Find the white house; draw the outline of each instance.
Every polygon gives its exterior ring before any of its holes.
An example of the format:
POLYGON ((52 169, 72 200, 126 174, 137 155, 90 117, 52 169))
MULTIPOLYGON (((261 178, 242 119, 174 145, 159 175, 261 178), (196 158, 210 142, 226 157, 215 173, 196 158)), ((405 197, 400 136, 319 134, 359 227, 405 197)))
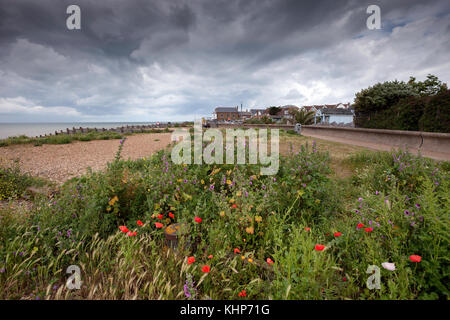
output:
POLYGON ((321 123, 327 124, 328 123, 346 124, 350 124, 353 123, 353 119, 354 113, 352 109, 340 108, 322 108, 324 109, 319 109, 316 113, 316 118, 320 119, 321 123))

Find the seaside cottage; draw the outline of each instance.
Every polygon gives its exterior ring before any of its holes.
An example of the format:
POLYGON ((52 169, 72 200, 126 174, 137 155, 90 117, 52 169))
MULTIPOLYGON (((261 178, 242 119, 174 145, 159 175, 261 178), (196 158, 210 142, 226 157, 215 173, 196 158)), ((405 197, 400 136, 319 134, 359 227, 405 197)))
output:
POLYGON ((351 124, 353 123, 353 119, 354 113, 352 109, 336 108, 322 108, 324 109, 319 109, 316 113, 316 118, 319 119, 322 124, 328 124, 332 123, 341 124, 351 124))
POLYGON ((219 121, 232 121, 240 119, 240 114, 238 110, 238 107, 216 107, 214 113, 215 118, 219 121))

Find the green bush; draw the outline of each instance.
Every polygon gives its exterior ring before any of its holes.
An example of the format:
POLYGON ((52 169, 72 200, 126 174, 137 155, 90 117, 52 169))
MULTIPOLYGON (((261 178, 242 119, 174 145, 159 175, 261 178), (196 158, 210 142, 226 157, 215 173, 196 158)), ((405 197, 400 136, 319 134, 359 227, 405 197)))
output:
POLYGON ((419 121, 419 127, 422 131, 435 132, 445 132, 450 133, 450 89, 429 98, 425 106, 423 114, 419 121))
POLYGON ((423 82, 416 82, 412 76, 408 83, 396 81, 380 83, 359 92, 356 95, 354 106, 355 110, 355 126, 366 128, 419 131, 440 132, 450 132, 450 92, 445 84, 438 80, 438 78, 432 75, 428 75, 428 79, 423 82))
POLYGON ((17 198, 22 196, 27 187, 31 186, 33 183, 33 179, 28 175, 21 172, 18 162, 14 162, 16 163, 11 167, 0 167, 0 200, 7 200, 10 198, 17 198))

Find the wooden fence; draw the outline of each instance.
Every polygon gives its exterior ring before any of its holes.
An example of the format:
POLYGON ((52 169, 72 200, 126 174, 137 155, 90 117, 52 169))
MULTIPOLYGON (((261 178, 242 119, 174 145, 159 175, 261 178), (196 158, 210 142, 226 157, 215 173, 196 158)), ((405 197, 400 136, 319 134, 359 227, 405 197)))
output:
POLYGON ((65 130, 55 131, 55 134, 49 133, 51 134, 40 135, 39 137, 45 137, 55 135, 67 135, 79 133, 100 132, 105 132, 128 133, 137 133, 155 129, 161 129, 168 128, 174 124, 164 124, 139 125, 128 126, 130 125, 113 128, 91 128, 87 127, 85 128, 81 127, 77 128, 73 127, 72 129, 68 128, 65 130))

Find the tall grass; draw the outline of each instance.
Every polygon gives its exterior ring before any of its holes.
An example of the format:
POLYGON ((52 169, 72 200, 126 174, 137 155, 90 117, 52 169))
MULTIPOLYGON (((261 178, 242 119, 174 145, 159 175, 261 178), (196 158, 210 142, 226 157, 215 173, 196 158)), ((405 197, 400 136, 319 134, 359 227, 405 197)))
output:
POLYGON ((68 181, 53 199, 36 199, 32 211, 26 216, 15 215, 10 209, 0 213, 0 299, 193 299, 448 299, 449 199, 448 166, 400 152, 367 154, 357 154, 350 159, 358 168, 351 180, 337 189, 336 181, 330 178, 329 156, 318 147, 304 146, 299 153, 282 157, 279 172, 274 176, 260 176, 258 166, 228 165, 173 165, 168 152, 162 151, 147 159, 124 161, 120 159, 120 149, 114 162, 103 172, 92 173, 68 181), (155 223, 166 226, 175 222, 182 223, 187 231, 180 236, 176 249, 167 246, 163 232, 155 223), (81 267, 81 290, 71 290, 65 285, 68 278, 66 271, 71 264, 81 267), (366 285, 368 265, 381 267, 381 289, 369 290, 366 285), (397 270, 389 271, 380 266, 384 262, 394 262, 397 270), (409 259, 409 255, 421 255, 422 261, 416 264, 409 259), (358 197, 343 200, 336 190, 358 197), (127 226, 132 235, 119 230, 118 226, 127 226), (205 264, 211 268, 209 272, 202 271, 205 264), (194 257, 195 262, 188 264, 188 257, 194 257), (326 249, 317 251, 317 245, 323 245, 326 249), (202 218, 201 224, 195 221, 195 216, 202 218), (238 296, 245 289, 246 297, 238 296))

